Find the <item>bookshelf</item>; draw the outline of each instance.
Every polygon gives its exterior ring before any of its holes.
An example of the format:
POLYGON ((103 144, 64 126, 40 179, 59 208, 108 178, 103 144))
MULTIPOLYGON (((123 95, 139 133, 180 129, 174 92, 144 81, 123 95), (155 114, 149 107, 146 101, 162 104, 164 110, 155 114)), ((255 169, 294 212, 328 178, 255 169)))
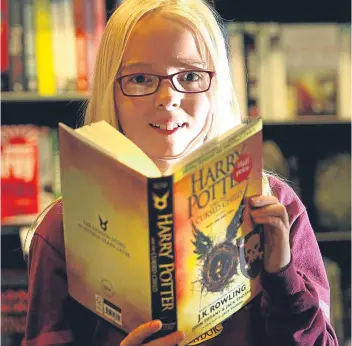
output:
POLYGON ((351 2, 348 0, 340 0, 334 4, 327 2, 322 2, 318 0, 298 0, 294 2, 284 2, 271 0, 263 2, 258 0, 236 1, 208 0, 209 3, 213 3, 224 19, 228 21, 247 21, 268 22, 275 21, 289 23, 297 23, 310 22, 314 23, 323 22, 331 22, 346 23, 351 22, 351 2))
MULTIPOLYGON (((89 93, 66 93, 55 95, 40 95, 36 93, 28 92, 1 92, 1 102, 9 104, 10 103, 26 103, 30 102, 34 103, 49 102, 63 102, 88 101, 89 97, 89 93)), ((338 115, 307 115, 299 117, 290 119, 276 120, 264 120, 264 124, 269 126, 280 125, 309 125, 332 124, 351 124, 351 120, 352 118, 348 119, 347 117, 341 117, 338 115)))
POLYGON ((340 124, 351 125, 351 119, 343 118, 338 116, 324 115, 306 115, 308 116, 304 116, 294 119, 290 119, 277 121, 271 120, 264 121, 264 124, 269 126, 282 125, 329 125, 340 124))
POLYGON ((351 241, 351 231, 339 231, 337 232, 321 232, 316 234, 317 241, 320 242, 334 242, 347 241, 351 241))
POLYGON ((40 95, 36 93, 30 92, 1 92, 1 102, 8 102, 6 103, 13 102, 40 102, 73 101, 83 101, 88 99, 89 95, 88 93, 65 93, 57 95, 40 95))

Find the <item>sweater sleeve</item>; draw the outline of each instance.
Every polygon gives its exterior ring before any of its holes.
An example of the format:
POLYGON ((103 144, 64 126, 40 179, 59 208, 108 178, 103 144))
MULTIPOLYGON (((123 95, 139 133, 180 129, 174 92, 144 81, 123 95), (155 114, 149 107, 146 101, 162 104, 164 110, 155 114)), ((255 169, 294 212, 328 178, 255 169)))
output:
POLYGON ((30 249, 29 264, 28 307, 27 320, 24 340, 22 346, 57 345, 70 345, 73 340, 72 332, 65 317, 68 298, 68 293, 65 272, 65 264, 59 253, 56 252, 39 234, 35 234, 32 240, 30 249))
POLYGON ((37 228, 30 245, 28 264, 29 281, 28 286, 28 308, 24 340, 21 346, 37 346, 54 345, 58 346, 79 345, 90 345, 94 330, 95 320, 93 315, 70 297, 68 292, 62 218, 62 206, 59 202, 49 210, 37 228))
POLYGON ((47 213, 35 231, 33 238, 30 245, 28 261, 28 308, 25 335, 22 346, 51 345, 70 345, 73 339, 71 330, 67 320, 68 294, 65 263, 63 244, 63 237, 60 205, 54 205, 47 213))
POLYGON ((261 307, 265 322, 266 333, 270 340, 270 345, 329 346, 338 346, 337 336, 329 322, 330 298, 330 291, 326 273, 320 251, 305 208, 293 191, 287 185, 288 195, 284 196, 276 189, 280 202, 286 206, 290 218, 291 228, 290 232, 291 252, 291 262, 279 273, 271 274, 264 271, 262 277, 263 293, 261 307))

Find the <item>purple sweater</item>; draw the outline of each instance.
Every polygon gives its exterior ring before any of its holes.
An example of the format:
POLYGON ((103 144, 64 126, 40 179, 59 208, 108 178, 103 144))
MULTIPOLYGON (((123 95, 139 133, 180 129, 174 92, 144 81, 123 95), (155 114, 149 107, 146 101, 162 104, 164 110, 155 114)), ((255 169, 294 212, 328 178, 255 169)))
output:
MULTIPOLYGON (((338 342, 334 331, 329 323, 330 295, 329 286, 320 251, 305 208, 297 196, 287 184, 276 178, 270 176, 269 181, 272 192, 287 209, 291 227, 290 235, 292 258, 290 264, 279 273, 271 274, 264 271, 262 275, 263 293, 257 296, 250 304, 228 319, 219 327, 208 332, 208 337, 202 336, 202 346, 226 345, 243 346, 265 345, 336 346, 338 342)), ((29 310, 27 318, 26 332, 23 346, 42 345, 92 345, 96 346, 119 345, 126 335, 79 304, 68 295, 63 236, 62 211, 61 203, 57 203, 46 215, 38 227, 31 243, 29 261, 29 310)))

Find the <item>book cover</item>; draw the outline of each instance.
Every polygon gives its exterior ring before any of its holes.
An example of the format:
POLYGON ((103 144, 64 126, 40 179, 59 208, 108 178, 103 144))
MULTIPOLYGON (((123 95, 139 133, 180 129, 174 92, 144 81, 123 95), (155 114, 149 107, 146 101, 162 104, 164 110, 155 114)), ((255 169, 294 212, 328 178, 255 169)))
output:
POLYGON ((128 333, 143 322, 158 318, 163 321, 163 328, 156 336, 161 336, 178 329, 187 333, 183 345, 187 344, 226 319, 245 305, 260 292, 259 274, 263 258, 263 227, 252 224, 247 208, 247 197, 262 194, 262 120, 258 119, 204 145, 175 166, 172 173, 162 176, 153 163, 141 150, 112 127, 104 132, 100 127, 103 121, 74 131, 61 123, 59 129, 61 183, 68 282, 70 295, 86 307, 128 333))
POLYGON ((2 224, 6 223, 11 218, 23 215, 33 214, 39 212, 39 160, 38 147, 39 133, 36 127, 29 125, 16 125, 12 126, 1 126, 1 183, 2 187, 1 192, 1 220, 2 224))
POLYGON ((38 215, 38 213, 53 202, 55 198, 54 193, 54 181, 55 177, 54 164, 54 154, 52 149, 54 137, 52 131, 49 127, 30 125, 3 125, 1 128, 1 182, 2 186, 1 195, 2 202, 1 209, 1 221, 3 225, 26 225, 32 223, 38 215))

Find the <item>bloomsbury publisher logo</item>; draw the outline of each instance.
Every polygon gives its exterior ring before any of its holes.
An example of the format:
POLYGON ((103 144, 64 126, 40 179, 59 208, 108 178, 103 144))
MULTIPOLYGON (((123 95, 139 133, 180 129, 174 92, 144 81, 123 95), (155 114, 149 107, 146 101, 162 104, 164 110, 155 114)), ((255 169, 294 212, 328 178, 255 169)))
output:
POLYGON ((106 296, 112 297, 115 293, 114 289, 112 285, 108 280, 104 279, 101 282, 101 288, 103 292, 106 296))
POLYGON ((100 215, 98 215, 100 227, 105 233, 107 230, 107 228, 108 220, 106 220, 104 221, 100 215))
POLYGON ((214 338, 218 336, 222 333, 223 329, 223 328, 222 324, 218 324, 218 325, 212 328, 208 331, 204 333, 200 336, 195 339, 186 346, 192 346, 197 345, 214 338))
POLYGON ((152 197, 153 197, 154 208, 160 211, 165 209, 168 205, 168 203, 169 191, 162 196, 161 197, 153 193, 152 197))

